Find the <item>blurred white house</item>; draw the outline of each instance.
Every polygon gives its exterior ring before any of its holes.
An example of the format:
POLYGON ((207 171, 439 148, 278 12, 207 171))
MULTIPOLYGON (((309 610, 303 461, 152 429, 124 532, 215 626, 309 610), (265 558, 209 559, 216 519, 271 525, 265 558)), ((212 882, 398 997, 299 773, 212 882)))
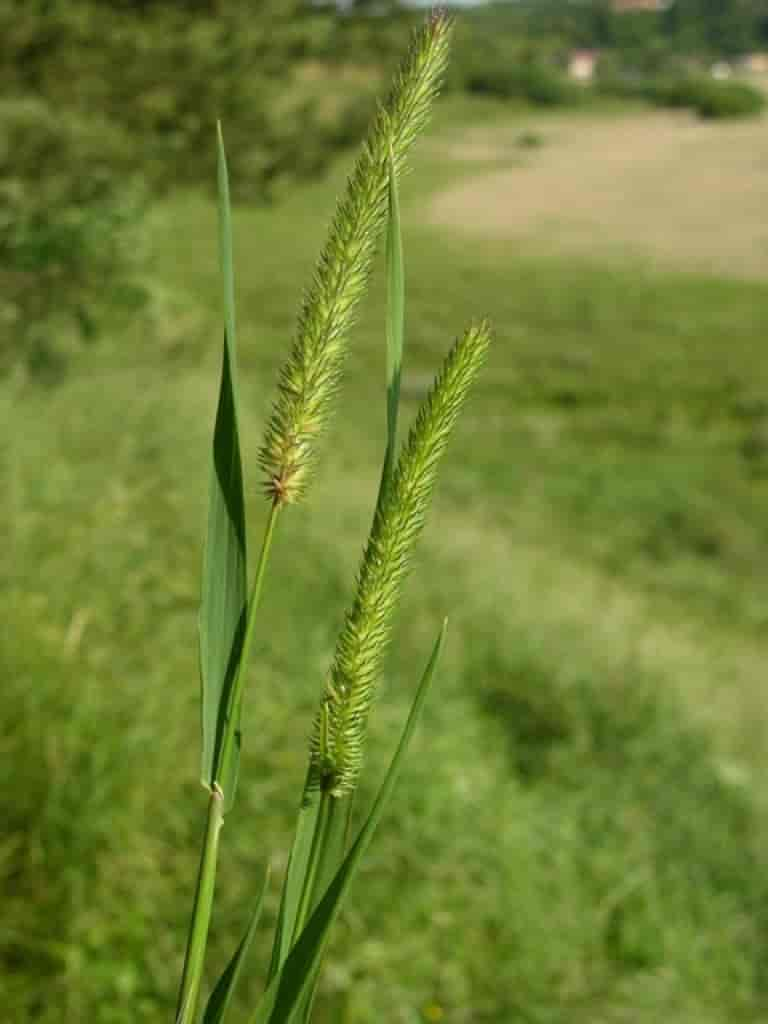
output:
POLYGON ((568 66, 568 73, 571 78, 579 82, 587 83, 593 80, 599 56, 599 51, 595 50, 580 49, 572 52, 569 57, 568 66))

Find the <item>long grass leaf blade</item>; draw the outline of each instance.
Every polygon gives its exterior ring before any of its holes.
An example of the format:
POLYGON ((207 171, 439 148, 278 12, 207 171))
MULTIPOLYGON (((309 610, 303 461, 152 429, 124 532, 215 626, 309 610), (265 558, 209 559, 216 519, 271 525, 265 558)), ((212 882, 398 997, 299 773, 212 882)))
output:
MULTIPOLYGON (((324 819, 317 865, 309 896, 309 911, 313 912, 336 875, 344 859, 354 800, 351 794, 347 799, 340 800, 327 796, 328 813, 324 819)), ((311 1015, 316 986, 320 971, 319 962, 313 973, 313 977, 302 996, 301 1006, 297 1008, 297 1020, 308 1024, 311 1015)))
POLYGON ((209 998, 203 1017, 203 1024, 222 1024, 234 994, 262 912, 265 897, 269 882, 269 872, 267 870, 262 888, 252 913, 248 927, 232 958, 219 979, 209 998))
MULTIPOLYGON (((232 758, 230 778, 218 778, 217 762, 227 713, 228 698, 240 657, 247 601, 246 530, 244 488, 238 422, 235 315, 231 215, 226 160, 220 126, 218 136, 219 244, 224 290, 225 326, 220 387, 214 432, 207 535, 204 560, 200 620, 200 663, 202 690, 202 782, 210 788, 218 782, 226 797, 225 812, 232 803, 238 758, 232 758)), ((240 707, 231 709, 239 733, 240 707)))
POLYGON ((419 719, 443 646, 447 624, 444 622, 421 680, 407 722, 387 773, 368 817, 335 876, 279 972, 274 977, 255 1012, 250 1019, 251 1024, 294 1024, 305 1007, 307 996, 314 984, 330 929, 338 916, 347 893, 395 786, 404 757, 419 719))
POLYGON ((294 837, 283 887, 268 980, 272 979, 279 971, 288 956, 295 929, 301 897, 306 880, 313 840, 317 828, 321 799, 320 790, 315 786, 310 786, 311 774, 310 772, 303 793, 294 837))
POLYGON ((268 979, 268 983, 283 965, 300 928, 300 919, 310 915, 335 875, 343 859, 349 825, 347 811, 351 808, 352 800, 339 801, 326 796, 324 808, 322 793, 316 784, 311 784, 314 777, 310 771, 303 796, 283 888, 268 979), (301 910, 306 900, 306 909, 301 910))
POLYGON ((228 687, 226 709, 222 709, 220 720, 223 724, 216 760, 217 779, 229 787, 225 793, 225 810, 229 810, 233 803, 237 780, 240 751, 240 723, 242 696, 247 673, 249 658, 255 633, 255 626, 267 567, 274 536, 279 507, 272 504, 266 525, 254 580, 247 606, 246 622, 239 648, 238 664, 228 687))
POLYGON ((313 889, 311 904, 313 910, 335 876, 344 858, 350 822, 348 812, 352 811, 353 797, 343 800, 329 799, 329 810, 323 833, 323 842, 313 889))

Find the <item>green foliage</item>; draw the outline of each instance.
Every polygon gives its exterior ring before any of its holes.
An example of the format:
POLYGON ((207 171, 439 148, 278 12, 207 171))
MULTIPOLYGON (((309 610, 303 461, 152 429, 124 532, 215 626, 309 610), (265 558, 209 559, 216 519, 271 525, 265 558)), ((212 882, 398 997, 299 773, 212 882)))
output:
MULTIPOLYGON (((350 130, 345 123, 348 112, 360 128, 359 96, 346 101, 343 92, 335 89, 330 105, 306 72, 326 45, 334 23, 329 15, 306 10, 299 0, 259 0, 259 4, 225 4, 217 12, 198 10, 193 14, 176 4, 151 4, 140 14, 85 0, 74 3, 29 4, 24 0, 1 0, 0 29, 9 59, 0 74, 2 87, 41 97, 56 105, 58 113, 88 118, 97 110, 122 134, 122 147, 155 190, 184 182, 207 183, 215 179, 215 164, 208 141, 217 117, 227 124, 229 161, 242 195, 261 200, 285 183, 318 172, 350 130)), ((106 139, 103 156, 109 160, 113 148, 106 139)))
POLYGON ((563 3, 559 0, 537 0, 527 3, 488 3, 467 11, 462 16, 463 25, 458 35, 458 64, 451 77, 454 82, 467 57, 482 67, 485 59, 496 65, 498 51, 529 48, 545 61, 553 59, 562 63, 564 55, 574 48, 594 48, 616 60, 622 71, 647 74, 661 72, 667 62, 677 57, 695 58, 704 66, 717 56, 732 58, 768 47, 768 20, 761 0, 676 0, 661 11, 615 11, 611 0, 590 0, 584 3, 563 3))
MULTIPOLYGON (((385 73, 394 65, 407 45, 410 34, 421 16, 420 12, 389 0, 367 0, 346 8, 333 33, 328 35, 324 55, 335 61, 363 64, 369 67, 379 65, 385 73)), ((325 7, 335 10, 336 4, 330 1, 325 7)))
POLYGON ((536 106, 553 107, 574 105, 580 102, 583 97, 582 91, 557 69, 538 59, 533 59, 520 63, 508 63, 498 60, 493 63, 483 62, 468 70, 465 82, 466 89, 472 93, 495 96, 506 99, 517 99, 528 102, 536 106))
POLYGON ((5 99, 0 104, 0 349, 0 376, 16 366, 49 379, 58 377, 70 353, 95 338, 104 315, 122 307, 135 310, 146 298, 138 282, 137 235, 133 229, 142 209, 142 189, 120 171, 128 156, 108 122, 98 119, 63 118, 42 99, 5 99))
POLYGON ((762 92, 745 82, 705 80, 701 79, 690 84, 690 104, 701 117, 708 119, 725 119, 757 115, 765 109, 766 99, 762 92))
POLYGON ((537 106, 562 106, 578 103, 583 97, 583 91, 567 78, 559 66, 558 47, 549 39, 533 39, 515 12, 511 13, 482 12, 465 16, 457 27, 454 55, 449 70, 447 86, 452 90, 519 100, 537 106))
POLYGON ((368 119, 383 57, 346 49, 345 28, 330 12, 315 10, 296 0, 261 0, 257 3, 160 2, 105 4, 92 0, 0 0, 0 36, 3 40, 0 86, 5 97, 0 106, 0 374, 19 364, 32 374, 58 378, 73 351, 97 337, 105 315, 121 307, 133 315, 153 291, 141 275, 143 194, 161 194, 171 183, 209 186, 216 176, 209 140, 217 117, 227 122, 229 156, 241 197, 261 201, 277 196, 298 179, 319 175, 337 150, 358 140, 368 119), (339 63, 355 63, 361 69, 349 80, 339 76, 339 63))
MULTIPOLYGON (((477 673, 491 682, 482 699, 490 720, 505 734, 511 770, 518 779, 527 807, 550 808, 557 820, 566 808, 581 836, 576 844, 560 830, 559 849, 549 852, 564 877, 573 871, 580 874, 576 930, 591 929, 596 957, 602 962, 597 971, 608 986, 612 977, 624 975, 626 987, 650 985, 682 939, 676 927, 692 936, 714 927, 720 909, 724 933, 738 934, 741 914, 751 936, 744 940, 754 953, 759 948, 761 925, 750 909, 766 884, 766 863, 756 846, 756 817, 743 789, 728 778, 702 733, 687 724, 679 706, 656 680, 644 678, 629 666, 608 685, 584 678, 521 639, 506 661, 493 660, 477 673)), ((566 1016, 544 991, 536 994, 541 1011, 566 1016)), ((732 957, 727 943, 712 935, 724 965, 732 957)), ((745 963, 745 982, 755 967, 745 963)), ((671 1019, 687 1019, 679 1009, 671 1019)), ((548 919, 558 918, 568 926, 556 910, 548 919)))
POLYGON ((663 29, 669 33, 680 48, 730 56, 737 56, 753 49, 765 47, 767 39, 764 7, 760 0, 718 0, 717 4, 709 0, 677 0, 664 14, 663 29))
POLYGON ((765 108, 766 100, 762 92, 746 82, 729 80, 721 81, 700 75, 681 74, 671 77, 664 75, 650 77, 642 76, 626 76, 609 72, 601 74, 598 89, 605 94, 644 100, 662 108, 689 109, 706 119, 728 119, 759 115, 765 108))

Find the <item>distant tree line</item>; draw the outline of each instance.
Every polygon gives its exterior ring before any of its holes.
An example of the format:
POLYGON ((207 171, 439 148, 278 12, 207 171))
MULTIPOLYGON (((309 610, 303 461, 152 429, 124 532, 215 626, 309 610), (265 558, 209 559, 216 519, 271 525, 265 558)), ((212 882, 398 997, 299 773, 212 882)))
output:
POLYGON ((468 15, 474 20, 495 24, 498 28, 516 32, 534 40, 558 40, 569 45, 634 51, 662 49, 690 55, 701 54, 732 56, 755 49, 768 48, 768 0, 674 0, 659 12, 617 12, 611 0, 588 0, 566 3, 561 0, 521 0, 487 4, 468 15))
POLYGON ((587 10, 584 25, 591 42, 599 46, 618 48, 666 47, 681 53, 732 56, 768 46, 768 3, 764 0, 676 0, 659 13, 637 12, 615 13, 609 0, 596 0, 587 10))
POLYGON ((337 11, 296 0, 0 0, 0 286, 0 375, 21 366, 34 375, 57 375, 72 350, 98 336, 101 321, 115 322, 115 303, 134 310, 146 295, 137 263, 143 208, 149 198, 181 184, 215 188, 215 120, 223 120, 233 186, 238 198, 259 202, 274 199, 294 182, 320 174, 341 148, 358 141, 391 57, 403 46, 399 17, 386 32, 370 32, 370 18, 340 18, 337 11))

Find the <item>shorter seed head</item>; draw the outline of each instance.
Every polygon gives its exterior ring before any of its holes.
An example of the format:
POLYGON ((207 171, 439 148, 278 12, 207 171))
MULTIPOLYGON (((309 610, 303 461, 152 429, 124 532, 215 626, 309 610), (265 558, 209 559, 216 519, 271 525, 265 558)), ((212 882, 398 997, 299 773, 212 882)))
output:
POLYGON ((423 526, 440 459, 471 384, 484 360, 491 336, 487 321, 472 325, 453 346, 432 389, 421 408, 400 455, 392 481, 376 514, 358 575, 356 595, 340 635, 313 736, 312 755, 315 782, 338 797, 354 791, 361 767, 369 712, 382 661, 389 639, 393 615, 409 565, 415 542, 423 526))

